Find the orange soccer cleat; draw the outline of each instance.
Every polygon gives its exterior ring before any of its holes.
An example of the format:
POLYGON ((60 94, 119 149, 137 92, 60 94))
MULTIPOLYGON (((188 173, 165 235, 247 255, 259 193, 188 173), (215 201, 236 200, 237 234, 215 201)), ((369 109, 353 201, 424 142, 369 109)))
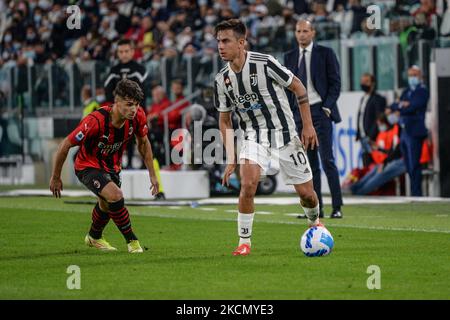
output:
POLYGON ((238 246, 235 251, 232 252, 233 256, 237 256, 239 255, 244 256, 249 255, 251 250, 250 245, 246 244, 242 244, 238 246))

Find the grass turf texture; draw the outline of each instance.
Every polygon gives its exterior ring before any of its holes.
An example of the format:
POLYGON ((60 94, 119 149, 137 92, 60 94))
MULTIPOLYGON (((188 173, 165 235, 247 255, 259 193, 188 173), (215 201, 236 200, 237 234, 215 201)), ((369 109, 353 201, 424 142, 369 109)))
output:
POLYGON ((85 246, 83 240, 90 226, 92 205, 65 204, 64 199, 22 198, 0 198, 0 223, 2 230, 0 237, 0 299, 295 299, 450 299, 450 205, 447 203, 345 206, 345 218, 341 220, 323 219, 335 240, 335 248, 330 256, 318 258, 308 258, 301 253, 299 247, 300 236, 306 229, 306 221, 285 214, 299 212, 298 206, 257 206, 257 210, 263 210, 272 214, 257 214, 255 219, 252 254, 246 257, 233 257, 231 253, 237 244, 237 230, 235 206, 211 206, 194 208, 186 207, 129 207, 134 229, 146 251, 138 256, 126 253, 126 243, 111 220, 104 233, 105 238, 120 251, 105 253, 85 246), (81 290, 68 290, 65 284, 69 275, 66 271, 71 264, 81 268, 81 290), (371 265, 378 265, 381 270, 381 290, 369 290, 366 285, 369 275, 366 269, 371 265))

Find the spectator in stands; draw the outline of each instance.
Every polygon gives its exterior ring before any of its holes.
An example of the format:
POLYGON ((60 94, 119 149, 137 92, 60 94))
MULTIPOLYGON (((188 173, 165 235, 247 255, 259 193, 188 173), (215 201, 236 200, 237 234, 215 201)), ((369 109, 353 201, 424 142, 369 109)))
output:
POLYGON ((360 101, 357 117, 357 128, 356 141, 360 141, 362 152, 363 165, 366 167, 372 162, 371 153, 371 145, 375 140, 378 134, 378 127, 375 119, 377 119, 379 115, 384 113, 386 106, 386 99, 376 92, 376 81, 374 75, 366 73, 361 76, 360 83, 361 90, 365 92, 360 101))
POLYGON ((376 123, 378 127, 378 134, 375 142, 373 142, 372 149, 373 147, 372 155, 375 165, 363 178, 351 186, 352 193, 358 195, 366 195, 373 192, 394 178, 406 173, 406 165, 401 157, 399 137, 400 126, 392 119, 388 122, 388 117, 383 113, 378 115, 376 123))
MULTIPOLYGON (((177 103, 184 99, 184 85, 182 80, 180 79, 174 79, 171 83, 171 90, 173 98, 172 101, 173 104, 177 103)), ((190 105, 188 101, 185 101, 187 102, 181 104, 177 110, 181 111, 183 109, 190 105)))
POLYGON ((148 60, 148 59, 157 46, 155 41, 157 40, 153 31, 153 22, 150 16, 143 17, 141 27, 138 35, 137 42, 137 46, 141 51, 143 60, 148 60))
POLYGON ((134 46, 132 41, 128 39, 123 39, 118 42, 117 47, 117 56, 119 60, 119 63, 111 68, 111 70, 104 84, 106 96, 107 101, 113 102, 113 92, 115 88, 117 83, 123 78, 127 78, 134 81, 138 83, 142 89, 144 93, 144 98, 142 102, 141 100, 141 105, 145 105, 145 97, 144 82, 147 76, 147 74, 144 66, 140 64, 133 60, 134 54, 134 46))
POLYGON ((82 95, 83 111, 83 118, 90 114, 92 112, 99 109, 100 105, 98 101, 96 101, 96 99, 92 97, 92 90, 90 86, 85 84, 82 88, 81 97, 82 95))
MULTIPOLYGON (((145 106, 146 101, 144 84, 147 74, 145 67, 137 62, 133 60, 134 54, 134 47, 132 41, 128 39, 121 39, 117 45, 117 55, 119 59, 119 63, 111 68, 111 70, 104 84, 106 97, 106 100, 111 103, 113 102, 113 92, 118 82, 122 79, 127 78, 138 83, 144 94, 143 99, 140 103, 140 106, 145 106)), ((132 168, 132 160, 134 152, 134 140, 127 145, 128 164, 126 168, 132 168)))
MULTIPOLYGON (((147 112, 147 119, 149 123, 150 130, 157 129, 162 132, 164 131, 164 119, 162 115, 162 112, 169 107, 171 103, 163 87, 158 85, 153 88, 151 92, 152 98, 152 104, 148 107, 147 112)), ((170 118, 171 114, 169 112, 169 127, 176 128, 178 127, 178 124, 173 122, 175 118, 170 118)))
POLYGON ((422 196, 421 184, 422 180, 422 169, 420 164, 420 160, 423 142, 427 136, 428 132, 425 126, 425 115, 429 98, 429 91, 422 82, 421 69, 417 66, 411 66, 408 71, 408 82, 409 86, 402 93, 400 99, 391 105, 391 111, 400 111, 400 126, 402 127, 401 144, 401 149, 405 163, 411 182, 411 196, 422 196))

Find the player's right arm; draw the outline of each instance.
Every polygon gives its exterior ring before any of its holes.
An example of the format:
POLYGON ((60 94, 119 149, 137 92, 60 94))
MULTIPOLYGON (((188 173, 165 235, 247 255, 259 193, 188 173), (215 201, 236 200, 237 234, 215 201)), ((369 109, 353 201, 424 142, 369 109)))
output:
POLYGON ((63 165, 67 157, 69 150, 76 145, 81 145, 85 141, 87 137, 94 136, 98 135, 99 125, 98 120, 91 114, 90 114, 80 122, 80 123, 63 141, 59 146, 55 158, 55 163, 53 167, 52 175, 50 179, 50 189, 54 196, 58 198, 61 197, 61 191, 63 190, 63 186, 61 178, 61 173, 63 165))
POLYGON ((225 147, 226 152, 226 156, 227 166, 225 170, 224 176, 222 180, 222 185, 229 185, 229 176, 235 171, 236 167, 236 161, 234 143, 234 132, 233 128, 231 114, 232 116, 233 105, 228 97, 225 93, 223 86, 223 79, 221 79, 220 73, 216 78, 214 83, 215 89, 214 101, 216 109, 219 111, 219 128, 221 133, 221 137, 225 147))
POLYGON ((234 143, 234 133, 233 129, 231 116, 231 112, 220 112, 219 119, 219 127, 221 132, 222 140, 224 144, 226 152, 227 157, 226 158, 227 164, 222 181, 222 185, 229 185, 229 178, 231 174, 235 172, 236 166, 236 161, 234 143))
POLYGON ((61 173, 63 165, 67 157, 70 148, 74 146, 67 136, 60 145, 56 153, 55 163, 53 169, 52 175, 50 181, 50 189, 53 194, 56 198, 61 198, 61 192, 63 189, 63 184, 61 178, 61 173))

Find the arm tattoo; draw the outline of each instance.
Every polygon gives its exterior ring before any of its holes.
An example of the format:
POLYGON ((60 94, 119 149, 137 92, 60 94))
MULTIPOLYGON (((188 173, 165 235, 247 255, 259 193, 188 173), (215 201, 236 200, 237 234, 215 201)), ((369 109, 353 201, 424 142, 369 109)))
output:
POLYGON ((307 95, 303 95, 301 96, 297 96, 297 99, 298 105, 301 105, 309 102, 308 97, 307 95))

